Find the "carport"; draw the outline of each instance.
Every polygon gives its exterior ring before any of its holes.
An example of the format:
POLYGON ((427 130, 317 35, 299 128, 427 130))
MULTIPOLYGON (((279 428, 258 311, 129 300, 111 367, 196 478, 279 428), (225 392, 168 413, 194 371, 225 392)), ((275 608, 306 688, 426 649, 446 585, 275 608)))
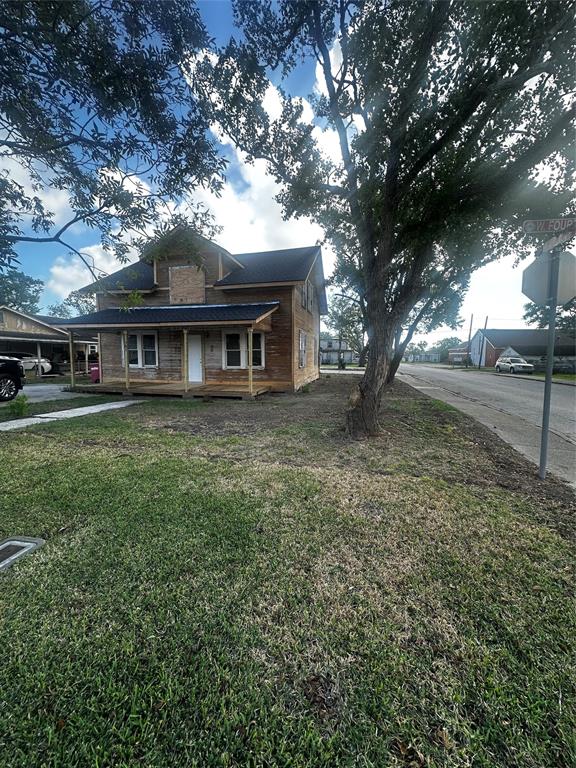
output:
POLYGON ((38 361, 43 357, 55 362, 57 367, 72 359, 76 361, 79 357, 83 357, 83 366, 87 374, 89 370, 89 356, 97 354, 98 348, 97 339, 88 334, 76 339, 73 348, 69 347, 68 334, 56 325, 45 322, 49 319, 53 321, 64 320, 59 318, 48 318, 44 316, 32 316, 5 306, 0 306, 0 355, 23 354, 28 354, 36 357, 38 361))

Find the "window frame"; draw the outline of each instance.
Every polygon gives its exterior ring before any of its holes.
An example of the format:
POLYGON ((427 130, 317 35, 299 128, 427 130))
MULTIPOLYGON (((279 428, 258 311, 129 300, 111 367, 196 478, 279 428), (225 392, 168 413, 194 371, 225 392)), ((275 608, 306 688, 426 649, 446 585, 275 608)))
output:
MULTIPOLYGON (((158 332, 151 330, 149 331, 128 331, 126 337, 126 342, 130 336, 136 336, 136 340, 137 363, 129 363, 128 366, 131 369, 155 369, 159 368, 159 355, 158 332), (144 352, 152 349, 144 350, 142 336, 153 336, 154 340, 155 364, 144 364, 144 352)), ((123 367, 125 364, 125 356, 130 347, 126 351, 125 346, 125 337, 122 333, 121 344, 122 352, 121 356, 123 367)))
POLYGON ((299 338, 298 357, 299 369, 305 368, 307 363, 307 355, 308 351, 307 342, 307 338, 308 334, 304 330, 299 329, 299 338))
MULTIPOLYGON (((222 330, 222 370, 248 370, 248 333, 244 330, 222 330), (238 335, 240 338, 240 366, 231 366, 227 364, 227 335, 238 335)), ((253 342, 255 336, 260 336, 261 365, 252 365, 252 370, 264 370, 266 365, 265 354, 265 333, 258 331, 253 333, 253 342)))

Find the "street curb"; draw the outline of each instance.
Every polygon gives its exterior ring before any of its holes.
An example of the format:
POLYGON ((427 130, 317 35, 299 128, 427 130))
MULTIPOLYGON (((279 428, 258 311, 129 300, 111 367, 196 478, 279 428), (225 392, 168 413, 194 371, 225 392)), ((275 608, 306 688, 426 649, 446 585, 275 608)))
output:
MULTIPOLYGON (((494 372, 490 372, 490 375, 509 378, 526 380, 528 381, 545 383, 545 379, 531 376, 525 376, 514 374, 498 373, 494 372)), ((567 386, 572 387, 576 387, 576 383, 565 381, 559 381, 553 379, 552 382, 553 384, 567 386)))

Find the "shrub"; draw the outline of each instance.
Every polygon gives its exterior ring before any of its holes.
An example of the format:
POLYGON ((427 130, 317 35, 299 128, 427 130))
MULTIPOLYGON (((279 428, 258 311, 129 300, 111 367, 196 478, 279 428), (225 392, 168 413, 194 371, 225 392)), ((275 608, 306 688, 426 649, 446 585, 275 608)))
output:
POLYGON ((7 409, 12 416, 16 418, 23 417, 26 415, 29 409, 29 404, 28 397, 22 393, 9 403, 7 409))

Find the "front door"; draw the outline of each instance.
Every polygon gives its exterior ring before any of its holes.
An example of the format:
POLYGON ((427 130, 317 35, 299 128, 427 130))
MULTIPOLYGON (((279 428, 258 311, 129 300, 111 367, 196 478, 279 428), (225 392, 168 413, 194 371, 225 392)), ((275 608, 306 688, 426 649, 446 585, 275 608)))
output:
POLYGON ((199 335, 188 335, 188 382, 200 384, 203 382, 202 357, 202 337, 199 335))

